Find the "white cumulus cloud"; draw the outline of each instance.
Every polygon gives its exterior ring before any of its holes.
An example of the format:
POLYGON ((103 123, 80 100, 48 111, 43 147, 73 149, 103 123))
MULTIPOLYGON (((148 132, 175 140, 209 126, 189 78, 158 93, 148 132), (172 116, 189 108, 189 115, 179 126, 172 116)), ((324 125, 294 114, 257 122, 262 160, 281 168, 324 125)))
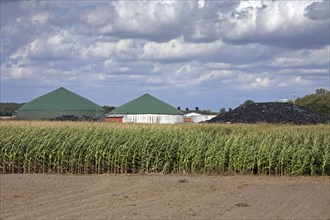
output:
POLYGON ((164 43, 148 42, 144 45, 143 49, 143 53, 140 57, 144 59, 172 59, 191 58, 211 54, 215 52, 220 49, 223 45, 221 41, 217 41, 208 43, 193 43, 187 42, 181 37, 164 43))

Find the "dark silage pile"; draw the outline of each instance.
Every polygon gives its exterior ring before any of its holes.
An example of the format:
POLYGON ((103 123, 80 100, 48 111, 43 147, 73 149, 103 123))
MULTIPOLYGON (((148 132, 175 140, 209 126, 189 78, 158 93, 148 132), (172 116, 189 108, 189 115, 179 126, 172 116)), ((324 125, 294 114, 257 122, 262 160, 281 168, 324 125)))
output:
POLYGON ((322 114, 313 111, 303 107, 295 105, 291 103, 284 103, 270 102, 268 103, 255 103, 239 107, 231 111, 221 114, 210 120, 206 123, 228 123, 226 122, 235 123, 273 123, 306 124, 320 124, 330 122, 330 115, 322 114))

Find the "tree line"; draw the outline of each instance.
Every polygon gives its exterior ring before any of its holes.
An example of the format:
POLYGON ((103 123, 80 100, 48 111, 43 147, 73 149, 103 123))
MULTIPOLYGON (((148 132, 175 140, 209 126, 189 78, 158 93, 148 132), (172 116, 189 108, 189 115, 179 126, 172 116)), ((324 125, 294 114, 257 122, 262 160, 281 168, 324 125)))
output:
POLYGON ((0 103, 0 116, 11 116, 16 113, 14 112, 21 107, 24 103, 0 103))
POLYGON ((312 110, 316 112, 322 113, 330 115, 330 91, 326 90, 327 89, 319 88, 321 89, 316 89, 315 93, 308 95, 305 96, 301 98, 297 98, 295 101, 295 104, 301 106, 305 107, 312 110))

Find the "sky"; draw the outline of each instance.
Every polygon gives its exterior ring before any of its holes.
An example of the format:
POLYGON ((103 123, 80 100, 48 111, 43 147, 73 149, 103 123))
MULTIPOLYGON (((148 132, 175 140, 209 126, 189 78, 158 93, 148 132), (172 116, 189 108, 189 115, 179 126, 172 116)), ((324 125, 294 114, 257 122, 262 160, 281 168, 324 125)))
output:
POLYGON ((248 99, 257 102, 269 102, 300 97, 313 93, 318 88, 329 89, 330 81, 330 4, 328 0, 252 1, 214 0, 164 1, 46 1, 1 0, 1 102, 26 102, 59 88, 64 87, 100 105, 119 106, 146 93, 150 94, 176 107, 193 109, 197 107, 218 112, 221 108, 234 108, 248 99))

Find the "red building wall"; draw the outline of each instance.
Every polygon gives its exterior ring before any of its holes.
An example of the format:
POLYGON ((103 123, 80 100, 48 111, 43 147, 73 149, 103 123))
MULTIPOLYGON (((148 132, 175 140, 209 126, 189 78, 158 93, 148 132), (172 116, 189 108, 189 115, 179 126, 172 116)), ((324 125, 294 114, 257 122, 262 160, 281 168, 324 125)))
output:
POLYGON ((107 122, 118 123, 122 123, 123 121, 123 117, 106 117, 105 120, 107 122))

